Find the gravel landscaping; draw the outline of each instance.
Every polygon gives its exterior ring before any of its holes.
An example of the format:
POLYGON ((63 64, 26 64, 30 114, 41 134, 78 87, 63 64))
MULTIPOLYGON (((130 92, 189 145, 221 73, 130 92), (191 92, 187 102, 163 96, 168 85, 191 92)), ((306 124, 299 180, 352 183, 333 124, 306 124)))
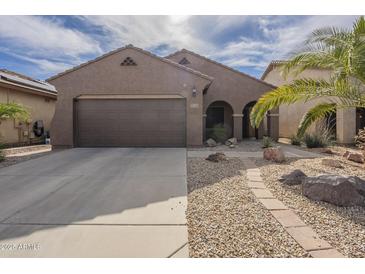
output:
POLYGON ((187 212, 189 239, 190 257, 309 257, 308 253, 300 246, 294 240, 273 217, 269 211, 258 202, 246 185, 245 168, 241 160, 237 158, 230 158, 226 161, 216 163, 200 158, 188 158, 188 207, 187 212))
POLYGON ((292 158, 281 164, 277 164, 263 160, 256 160, 256 164, 260 167, 262 176, 266 185, 273 193, 273 194, 287 206, 295 211, 307 225, 309 225, 318 233, 320 237, 327 241, 335 248, 347 257, 365 257, 365 207, 340 207, 329 204, 330 203, 312 201, 301 195, 301 186, 288 186, 281 183, 277 180, 284 174, 286 174, 296 169, 300 169, 309 176, 315 176, 322 173, 331 173, 341 175, 355 175, 364 178, 365 173, 365 169, 364 165, 351 162, 339 156, 328 156, 324 157, 311 159, 298 159, 292 158), (342 168, 330 167, 321 163, 323 158, 335 159, 341 162, 342 168))
POLYGON ((36 153, 32 154, 23 156, 17 156, 5 157, 5 159, 4 160, 0 162, 0 168, 6 167, 9 166, 25 161, 32 159, 38 158, 49 154, 53 152, 51 151, 46 151, 48 152, 36 153))
POLYGON ((203 147, 195 147, 189 148, 189 150, 194 151, 225 151, 230 150, 234 151, 247 152, 257 152, 262 151, 262 142, 255 139, 252 140, 248 139, 244 139, 244 140, 238 143, 234 148, 230 148, 229 146, 223 144, 213 147, 201 146, 203 147))

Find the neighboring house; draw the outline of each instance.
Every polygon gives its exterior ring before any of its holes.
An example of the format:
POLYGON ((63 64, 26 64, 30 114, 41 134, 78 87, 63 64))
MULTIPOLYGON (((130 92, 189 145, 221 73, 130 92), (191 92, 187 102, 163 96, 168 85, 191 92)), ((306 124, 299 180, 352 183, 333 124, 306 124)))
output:
POLYGON ((23 122, 14 119, 4 120, 0 120, 0 143, 5 144, 8 146, 15 145, 25 145, 37 143, 41 141, 40 135, 33 132, 34 123, 37 121, 43 121, 37 124, 43 124, 44 132, 49 131, 52 118, 53 118, 57 96, 57 92, 54 86, 42 81, 35 80, 27 76, 4 69, 0 69, 0 103, 9 103, 14 102, 22 105, 30 112, 30 120, 23 122))
POLYGON ((273 89, 271 85, 191 52, 183 50, 165 58, 159 57, 147 51, 128 45, 81 65, 59 74, 47 80, 58 89, 58 97, 55 114, 52 125, 52 143, 55 147, 94 146, 199 146, 203 144, 206 127, 224 123, 229 137, 233 136, 240 140, 244 137, 260 137, 263 130, 249 130, 248 110, 263 93, 273 89))
MULTIPOLYGON (((354 136, 357 134, 358 130, 365 127, 365 113, 364 109, 356 109, 338 109, 335 115, 329 118, 329 122, 335 122, 333 125, 335 129, 337 143, 350 144, 354 142, 354 136)), ((304 103, 297 103, 290 105, 283 105, 279 107, 279 137, 284 138, 289 138, 297 133, 298 126, 303 115, 312 107, 318 103, 320 99, 304 103)), ((330 70, 316 69, 308 69, 297 76, 290 74, 285 79, 282 75, 281 70, 281 65, 286 61, 272 61, 262 75, 261 79, 276 86, 280 86, 291 82, 295 79, 305 78, 318 79, 329 79, 330 75, 330 70)), ((308 132, 315 130, 315 127, 311 127, 308 132)))

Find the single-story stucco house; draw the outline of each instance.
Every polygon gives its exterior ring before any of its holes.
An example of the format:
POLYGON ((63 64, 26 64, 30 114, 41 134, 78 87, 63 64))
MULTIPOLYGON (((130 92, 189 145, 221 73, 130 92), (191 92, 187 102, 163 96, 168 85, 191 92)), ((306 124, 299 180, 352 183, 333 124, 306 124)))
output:
POLYGON ((36 80, 24 75, 11 71, 3 69, 0 69, 0 103, 17 103, 22 105, 30 112, 30 120, 24 122, 12 119, 0 119, 0 143, 4 144, 8 146, 26 145, 38 143, 44 141, 44 134, 49 131, 52 119, 54 114, 57 96, 57 91, 53 86, 46 82, 36 80), (33 129, 35 122, 39 128, 39 130, 33 131, 33 129))
MULTIPOLYGON (((53 147, 133 146, 201 146, 209 129, 222 124, 228 138, 233 136, 240 140, 247 137, 261 138, 265 128, 254 129, 250 126, 249 119, 250 109, 261 95, 276 87, 272 85, 190 51, 184 49, 163 58, 142 49, 129 45, 118 49, 52 77, 46 80, 56 87, 58 94, 56 109, 51 130, 51 138, 53 147)), ((277 131, 277 119, 271 119, 269 123, 269 133, 277 131)))
MULTIPOLYGON (((352 108, 350 109, 338 109, 335 115, 331 116, 329 122, 333 125, 337 143, 348 144, 354 143, 354 137, 358 132, 358 130, 365 127, 365 109, 359 109, 352 108)), ((317 104, 321 100, 315 100, 304 103, 303 102, 290 105, 281 105, 276 113, 279 117, 278 122, 279 120, 278 132, 279 138, 289 138, 296 134, 298 126, 303 116, 309 109, 317 104)), ((272 61, 265 70, 261 78, 264 81, 276 86, 280 86, 291 83, 295 79, 307 78, 316 79, 323 79, 328 80, 331 74, 330 70, 311 68, 313 69, 307 69, 298 75, 290 74, 285 78, 282 74, 281 66, 286 62, 284 61, 272 61)), ((315 130, 315 127, 311 127, 308 132, 315 130)))

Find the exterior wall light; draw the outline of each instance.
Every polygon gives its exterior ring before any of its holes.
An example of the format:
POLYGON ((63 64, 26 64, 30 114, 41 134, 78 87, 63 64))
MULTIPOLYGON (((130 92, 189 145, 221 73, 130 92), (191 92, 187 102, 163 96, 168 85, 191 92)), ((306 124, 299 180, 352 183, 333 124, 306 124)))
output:
POLYGON ((196 86, 193 86, 192 91, 192 96, 195 97, 197 96, 197 91, 195 87, 196 86))

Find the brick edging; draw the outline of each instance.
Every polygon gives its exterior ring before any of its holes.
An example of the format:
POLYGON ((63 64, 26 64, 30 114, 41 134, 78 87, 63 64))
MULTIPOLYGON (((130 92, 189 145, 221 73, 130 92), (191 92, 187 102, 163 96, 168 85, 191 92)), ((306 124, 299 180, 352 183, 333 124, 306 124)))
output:
POLYGON ((297 214, 292 210, 286 207, 282 202, 275 198, 271 191, 266 187, 261 176, 261 172, 257 165, 251 159, 242 159, 243 162, 246 168, 247 180, 248 178, 247 184, 249 188, 255 196, 280 224, 291 237, 305 250, 314 258, 345 258, 345 256, 335 249, 326 241, 320 238, 318 234, 309 226, 305 224, 297 214))

